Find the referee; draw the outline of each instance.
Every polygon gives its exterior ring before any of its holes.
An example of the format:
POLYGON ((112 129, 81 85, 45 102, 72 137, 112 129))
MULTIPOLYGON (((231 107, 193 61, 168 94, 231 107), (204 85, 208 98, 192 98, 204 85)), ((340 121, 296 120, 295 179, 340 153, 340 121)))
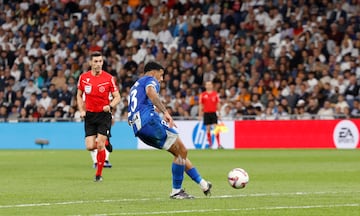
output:
POLYGON ((77 102, 81 117, 84 118, 85 128, 85 141, 87 150, 91 151, 97 148, 97 168, 94 181, 98 182, 102 181, 102 172, 106 156, 105 149, 105 143, 107 139, 107 136, 111 126, 112 120, 112 116, 111 111, 120 103, 120 93, 112 75, 103 70, 102 71, 103 61, 103 57, 101 53, 97 52, 93 52, 90 56, 90 62, 89 62, 91 69, 80 76, 78 81, 77 102), (113 99, 109 101, 109 94, 111 94, 113 99))
MULTIPOLYGON (((220 108, 220 99, 218 93, 213 89, 213 85, 212 81, 207 81, 205 84, 205 91, 200 94, 199 103, 199 119, 203 118, 203 123, 206 127, 206 134, 209 145, 209 148, 212 148, 214 141, 213 143, 211 132, 211 127, 214 127, 218 122, 218 117, 219 119, 217 112, 220 108)), ((222 145, 220 143, 220 136, 218 132, 215 136, 218 145, 218 149, 223 149, 222 145)))

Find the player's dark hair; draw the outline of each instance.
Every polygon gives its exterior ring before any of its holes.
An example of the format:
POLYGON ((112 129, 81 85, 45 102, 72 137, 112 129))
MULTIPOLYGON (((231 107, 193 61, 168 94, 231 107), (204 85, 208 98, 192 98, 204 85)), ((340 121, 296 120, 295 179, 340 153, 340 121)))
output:
POLYGON ((94 52, 92 52, 90 56, 90 59, 93 59, 93 57, 99 57, 103 55, 99 52, 97 51, 94 52))
POLYGON ((146 73, 153 70, 163 70, 165 71, 164 67, 160 64, 156 62, 152 61, 148 62, 144 67, 144 72, 146 73))

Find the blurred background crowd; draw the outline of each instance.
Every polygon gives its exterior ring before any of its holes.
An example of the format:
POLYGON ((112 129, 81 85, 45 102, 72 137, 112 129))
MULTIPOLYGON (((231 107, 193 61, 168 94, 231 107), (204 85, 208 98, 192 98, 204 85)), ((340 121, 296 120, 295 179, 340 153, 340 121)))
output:
POLYGON ((0 0, 0 121, 56 121, 79 120, 76 104, 76 86, 79 75, 89 69, 88 60, 90 51, 100 51, 104 54, 105 64, 104 69, 115 77, 120 89, 122 100, 115 113, 115 120, 127 120, 127 99, 130 87, 142 73, 143 67, 148 61, 155 60, 163 64, 166 70, 160 94, 169 111, 176 119, 198 119, 198 96, 204 89, 204 82, 211 80, 221 99, 220 115, 223 120, 230 119, 320 119, 355 118, 360 116, 360 54, 360 0, 191 0, 122 0, 70 0, 54 1, 46 0, 12 1, 0 0))

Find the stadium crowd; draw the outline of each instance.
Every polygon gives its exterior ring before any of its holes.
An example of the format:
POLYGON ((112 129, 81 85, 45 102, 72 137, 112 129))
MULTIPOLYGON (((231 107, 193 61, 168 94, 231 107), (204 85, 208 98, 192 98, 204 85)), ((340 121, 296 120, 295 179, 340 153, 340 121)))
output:
POLYGON ((88 60, 90 51, 101 51, 106 59, 104 69, 115 77, 119 86, 122 100, 115 113, 115 120, 127 120, 127 100, 130 86, 141 75, 146 61, 157 60, 167 69, 160 95, 169 110, 175 118, 186 119, 198 118, 198 96, 204 88, 204 82, 211 80, 220 96, 222 107, 220 113, 222 119, 327 119, 360 117, 360 0, 275 0, 271 1, 257 0, 166 0, 125 0, 70 0, 52 1, 48 0, 10 1, 2 0, 0 6, 0 121, 53 121, 80 120, 76 104, 77 81, 80 74, 89 69, 88 60))

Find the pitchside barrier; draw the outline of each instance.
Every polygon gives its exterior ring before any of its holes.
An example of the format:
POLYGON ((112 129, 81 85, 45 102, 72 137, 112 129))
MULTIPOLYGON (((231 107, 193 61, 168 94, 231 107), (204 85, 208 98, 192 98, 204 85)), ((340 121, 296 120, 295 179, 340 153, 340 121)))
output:
MULTIPOLYGON (((212 139, 215 140, 215 134, 219 133, 221 145, 226 149, 255 148, 328 148, 351 149, 360 148, 359 141, 359 136, 360 120, 356 119, 342 120, 249 120, 223 121, 221 126, 212 128, 212 139)), ((40 146, 45 149, 85 149, 84 138, 84 126, 82 122, 42 122, 37 123, 29 122, 25 123, 21 122, 17 123, 3 122, 0 125, 0 136, 1 138, 0 149, 40 149, 38 143, 40 139, 49 142, 45 145, 40 146)), ((201 122, 193 120, 176 120, 177 129, 183 141, 189 149, 205 149, 209 148, 205 127, 201 122)), ((111 132, 111 142, 116 150, 125 149, 152 149, 134 137, 131 129, 125 121, 117 121, 113 126, 111 132)), ((217 148, 217 142, 215 141, 211 148, 217 148)))

